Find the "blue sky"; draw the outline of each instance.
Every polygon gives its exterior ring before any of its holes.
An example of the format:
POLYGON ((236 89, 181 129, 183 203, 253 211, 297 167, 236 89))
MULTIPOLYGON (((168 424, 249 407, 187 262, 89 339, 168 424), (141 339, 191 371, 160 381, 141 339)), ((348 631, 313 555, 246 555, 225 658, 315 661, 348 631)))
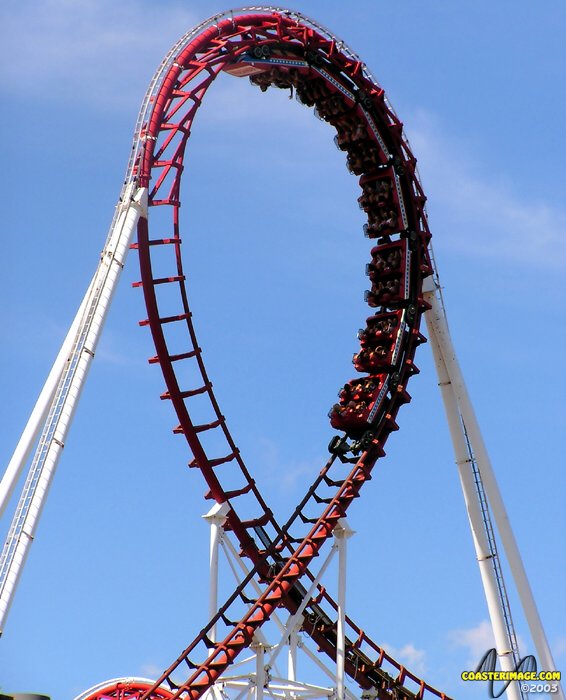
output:
MULTIPOLYGON (((452 334, 559 670, 566 666, 564 583, 564 286, 566 209, 564 205, 565 44, 566 10, 558 0, 466 3, 362 0, 353 3, 303 1, 294 6, 341 36, 367 63, 403 120, 420 167, 452 334)), ((350 360, 368 308, 363 303, 367 244, 362 235, 356 183, 332 143, 332 130, 278 90, 264 94, 227 75, 212 88, 193 131, 184 182, 185 249, 198 332, 217 395, 247 462, 281 520, 289 513, 322 464, 331 432, 326 413, 342 383, 353 375, 350 360)), ((199 476, 185 467, 189 458, 180 438, 170 435, 176 416, 158 397, 164 388, 158 369, 145 361, 153 352, 148 332, 136 323, 145 316, 140 292, 129 285, 139 277, 135 255, 130 256, 0 646, 0 687, 5 691, 39 691, 67 699, 100 680, 121 675, 152 675, 169 664, 205 623, 208 533, 200 516, 209 508, 199 476)), ((4 331, 0 367, 2 393, 0 455, 6 464, 96 264, 122 180, 138 108, 152 73, 173 42, 191 26, 224 7, 212 2, 21 0, 0 8, 3 153, 3 270, 0 287, 4 331)), ((413 401, 399 416, 400 426, 362 499, 350 509, 349 615, 435 686, 463 698, 487 697, 485 687, 461 687, 458 674, 472 667, 489 644, 486 610, 429 350, 423 345, 417 363, 423 372, 410 383, 413 401)), ((525 652, 533 650, 518 607, 515 621, 525 652)))

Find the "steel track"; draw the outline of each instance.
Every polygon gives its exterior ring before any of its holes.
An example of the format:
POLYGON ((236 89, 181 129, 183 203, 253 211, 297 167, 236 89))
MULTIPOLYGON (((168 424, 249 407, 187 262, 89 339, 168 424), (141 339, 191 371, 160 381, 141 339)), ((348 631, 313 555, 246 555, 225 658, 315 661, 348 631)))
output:
MULTIPOLYGON (((411 400, 405 388, 411 375, 418 371, 413 363, 416 347, 424 340, 419 332, 420 318, 427 305, 422 301, 422 279, 431 269, 427 248, 430 235, 424 209, 425 199, 416 171, 416 161, 402 132, 402 126, 380 87, 362 62, 336 37, 301 15, 271 8, 250 8, 250 12, 234 13, 213 18, 183 38, 163 62, 145 99, 132 152, 130 176, 150 189, 150 206, 170 221, 166 238, 150 238, 148 218, 139 219, 138 242, 142 286, 148 314, 142 324, 150 327, 157 354, 149 361, 160 364, 168 390, 161 397, 172 402, 180 423, 174 431, 184 435, 194 457, 189 465, 201 471, 209 488, 207 497, 230 504, 227 522, 253 566, 248 578, 240 585, 211 622, 152 686, 106 689, 104 697, 168 698, 199 698, 252 641, 255 632, 281 604, 294 613, 304 591, 300 579, 313 580, 308 567, 366 483, 391 431, 397 430, 396 417, 401 405, 411 400), (180 188, 185 151, 195 116, 208 88, 222 70, 230 70, 235 62, 253 61, 256 46, 266 53, 257 60, 269 62, 269 69, 279 70, 271 55, 284 53, 305 82, 321 81, 342 99, 357 119, 363 123, 384 168, 389 168, 394 179, 405 233, 413 232, 406 282, 406 305, 396 350, 395 383, 389 375, 387 395, 372 422, 372 438, 349 459, 352 468, 345 479, 333 456, 325 465, 286 524, 280 527, 250 474, 223 417, 206 370, 192 320, 181 257, 180 188), (262 594, 253 601, 245 596, 245 585, 255 575, 263 584, 262 594), (182 385, 179 368, 200 378, 196 385, 182 385), (209 635, 214 625, 225 628, 222 640, 214 643, 209 635), (184 669, 188 676, 182 683, 172 678, 184 669), (179 329, 190 344, 179 347, 179 329), (173 297, 178 307, 171 312, 173 297)), ((353 622, 347 619, 346 673, 363 689, 375 689, 378 697, 446 697, 391 658, 353 622)), ((334 660, 336 651, 336 604, 321 586, 317 597, 308 603, 303 630, 334 660)))

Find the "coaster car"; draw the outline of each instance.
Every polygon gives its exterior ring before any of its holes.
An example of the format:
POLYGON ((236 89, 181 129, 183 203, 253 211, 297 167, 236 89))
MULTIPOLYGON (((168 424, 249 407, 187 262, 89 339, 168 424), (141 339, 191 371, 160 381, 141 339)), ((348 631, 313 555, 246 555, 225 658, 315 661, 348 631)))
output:
POLYGON ((376 414, 386 395, 385 381, 388 375, 375 375, 351 380, 345 384, 339 395, 339 402, 334 405, 329 413, 330 421, 333 428, 347 432, 350 436, 356 438, 363 434, 370 426, 371 417, 376 414))

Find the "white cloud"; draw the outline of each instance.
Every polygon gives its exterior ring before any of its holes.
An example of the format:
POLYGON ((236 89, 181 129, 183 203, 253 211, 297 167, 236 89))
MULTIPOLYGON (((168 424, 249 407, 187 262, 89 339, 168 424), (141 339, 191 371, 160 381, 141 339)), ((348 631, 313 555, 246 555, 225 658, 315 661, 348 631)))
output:
MULTIPOLYGON (((492 626, 488 620, 484 620, 475 627, 453 630, 448 633, 448 638, 453 646, 466 649, 469 655, 466 661, 467 667, 471 669, 476 667, 487 651, 496 647, 492 626)), ((531 652, 526 641, 518 633, 516 637, 519 650, 521 657, 531 652)))
POLYGON ((160 677, 163 672, 163 668, 154 663, 146 663, 141 666, 140 671, 140 675, 148 679, 154 680, 160 677))
POLYGON ((426 675, 427 669, 425 661, 426 651, 418 649, 411 643, 406 644, 400 648, 396 648, 384 642, 383 647, 388 654, 405 665, 407 669, 416 675, 422 677, 426 675))
MULTIPOLYGON (((6 94, 31 96, 35 101, 58 101, 63 110, 65 103, 74 103, 103 111, 128 110, 131 114, 139 106, 150 78, 168 50, 181 36, 202 20, 180 4, 168 3, 166 11, 154 4, 131 0, 115 3, 111 0, 45 0, 39 4, 25 0, 0 10, 0 25, 4 26, 0 46, 0 85, 6 94)), ((279 124, 300 126, 302 139, 324 130, 326 147, 327 132, 304 108, 285 109, 290 93, 286 90, 270 89, 265 96, 256 88, 250 89, 247 79, 226 78, 206 97, 207 122, 217 126, 258 119, 271 130, 279 124)))
POLYGON ((420 112, 413 117, 415 128, 411 128, 411 142, 423 168, 423 186, 432 204, 431 225, 434 234, 439 236, 444 229, 443 245, 477 257, 494 258, 504 262, 535 265, 539 268, 556 269, 566 266, 566 210, 563 206, 523 195, 504 179, 500 173, 491 172, 487 163, 479 162, 470 153, 470 144, 452 139, 444 134, 431 115, 420 112))
POLYGON ((299 489, 305 491, 305 484, 310 485, 320 470, 320 465, 323 460, 319 455, 318 459, 309 459, 285 461, 282 456, 278 447, 273 441, 265 438, 259 438, 256 443, 261 457, 262 470, 266 472, 268 485, 276 488, 278 493, 288 495, 299 489))
POLYGON ((298 104, 290 104, 291 109, 287 109, 289 101, 295 102, 289 90, 271 87, 264 94, 256 87, 251 86, 247 78, 231 78, 225 80, 212 92, 207 97, 207 104, 209 108, 209 118, 211 122, 221 124, 253 120, 269 126, 271 133, 278 124, 295 127, 299 126, 310 131, 320 131, 325 135, 324 144, 328 148, 328 125, 314 118, 311 109, 298 104))
POLYGON ((124 344, 120 339, 115 336, 110 329, 106 329, 101 339, 101 343, 97 348, 95 356, 98 361, 109 365, 131 369, 145 369, 147 362, 143 360, 140 354, 136 357, 131 354, 120 349, 124 344))
POLYGON ((170 5, 165 13, 156 5, 142 5, 135 0, 124 0, 118 4, 110 0, 45 0, 40 3, 24 0, 19 3, 9 3, 0 14, 0 22, 3 26, 3 36, 0 45, 0 61, 3 67, 0 82, 7 92, 54 99, 61 98, 81 102, 105 111, 140 102, 143 89, 168 47, 195 23, 195 18, 188 10, 170 5))
POLYGON ((469 657, 466 662, 468 668, 475 668, 485 653, 496 646, 491 625, 488 620, 484 620, 474 627, 454 630, 448 633, 449 639, 454 646, 463 648, 467 650, 469 657))
MULTIPOLYGON (((0 11, 0 24, 3 29, 0 45, 0 83, 6 92, 38 98, 79 102, 101 111, 132 109, 138 106, 148 81, 168 47, 200 19, 180 4, 168 3, 165 13, 159 5, 132 0, 116 3, 111 0, 44 0, 40 3, 23 0, 18 3, 6 3, 0 11)), ((558 204, 521 195, 513 185, 502 180, 500 175, 487 171, 487 164, 474 161, 469 143, 449 138, 430 114, 419 112, 412 117, 411 139, 423 168, 424 184, 431 202, 433 232, 443 238, 442 245, 474 256, 534 265, 544 269, 558 269, 566 266, 566 209, 558 204)), ((219 108, 210 114, 210 120, 222 121, 228 115, 231 122, 246 119, 255 113, 260 98, 263 110, 276 120, 295 121, 314 135, 316 125, 312 119, 304 120, 300 110, 282 109, 283 94, 265 100, 260 94, 240 97, 240 81, 224 81, 217 94, 219 108)))

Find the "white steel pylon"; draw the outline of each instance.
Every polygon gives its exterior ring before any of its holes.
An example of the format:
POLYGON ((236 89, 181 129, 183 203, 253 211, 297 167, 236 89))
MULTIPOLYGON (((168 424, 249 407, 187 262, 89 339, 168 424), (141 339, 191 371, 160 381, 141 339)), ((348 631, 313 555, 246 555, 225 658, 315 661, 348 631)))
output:
MULTIPOLYGON (((538 657, 545 671, 557 671, 518 548, 456 355, 450 335, 439 282, 436 275, 426 279, 423 288, 423 298, 432 308, 425 313, 430 345, 432 349, 462 488, 495 641, 497 654, 503 671, 513 671, 520 660, 518 647, 490 514, 492 511, 538 657)), ((507 689, 509 700, 518 700, 521 696, 519 682, 512 682, 507 689)), ((563 690, 558 683, 556 697, 564 700, 563 690)))
MULTIPOLYGON (((274 640, 268 639, 265 629, 258 630, 248 656, 230 667, 230 671, 221 677, 206 695, 207 700, 219 700, 247 698, 261 700, 266 697, 290 700, 302 700, 318 698, 332 698, 336 700, 353 700, 356 696, 346 687, 344 670, 345 656, 346 556, 348 539, 355 533, 348 525, 346 519, 341 519, 334 531, 334 541, 330 550, 305 592, 297 610, 285 620, 277 613, 272 616, 274 640), (338 557, 337 575, 338 607, 336 662, 334 666, 327 664, 303 642, 300 632, 307 604, 316 596, 318 588, 330 565, 338 557), (309 664, 315 666, 331 683, 327 686, 300 681, 298 675, 298 650, 309 664), (281 663, 286 655, 287 661, 286 670, 281 663)), ((223 526, 229 511, 229 505, 225 504, 216 505, 203 517, 210 525, 210 562, 209 599, 211 620, 217 612, 219 577, 219 551, 223 553, 237 585, 247 578, 250 571, 223 526)), ((249 581, 249 597, 260 594, 261 588, 252 577, 249 581)))
POLYGON ((109 309, 112 298, 118 283, 138 220, 142 216, 147 217, 148 188, 139 188, 134 180, 125 184, 97 269, 21 437, 9 465, 0 482, 0 515, 4 511, 35 442, 39 439, 0 559, 0 636, 3 631, 6 618, 62 451, 109 309))

